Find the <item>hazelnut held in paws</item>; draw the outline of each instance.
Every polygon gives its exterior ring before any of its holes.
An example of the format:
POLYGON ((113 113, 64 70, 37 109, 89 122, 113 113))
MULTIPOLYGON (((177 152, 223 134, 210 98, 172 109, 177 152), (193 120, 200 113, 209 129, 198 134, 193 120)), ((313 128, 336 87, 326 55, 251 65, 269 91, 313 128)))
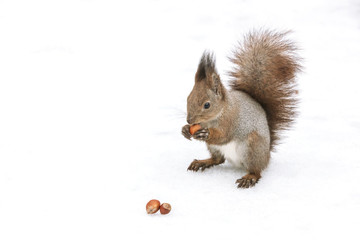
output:
POLYGON ((191 135, 194 135, 197 131, 201 129, 201 125, 197 124, 195 124, 191 126, 189 130, 191 135))

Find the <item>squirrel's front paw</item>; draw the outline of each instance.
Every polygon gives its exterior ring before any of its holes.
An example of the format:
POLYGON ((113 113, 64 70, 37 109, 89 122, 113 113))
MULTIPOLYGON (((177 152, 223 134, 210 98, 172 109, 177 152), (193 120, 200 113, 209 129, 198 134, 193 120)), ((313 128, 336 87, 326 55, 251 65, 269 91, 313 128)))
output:
POLYGON ((199 140, 206 141, 209 137, 209 129, 207 128, 203 128, 199 130, 194 133, 193 138, 199 140))
POLYGON ((182 131, 182 135, 186 138, 190 140, 191 140, 192 134, 191 136, 190 129, 190 125, 185 125, 184 127, 183 125, 182 131))
POLYGON ((207 163, 209 162, 205 160, 197 160, 195 159, 189 166, 187 170, 195 171, 196 173, 200 168, 203 171, 211 165, 207 163))

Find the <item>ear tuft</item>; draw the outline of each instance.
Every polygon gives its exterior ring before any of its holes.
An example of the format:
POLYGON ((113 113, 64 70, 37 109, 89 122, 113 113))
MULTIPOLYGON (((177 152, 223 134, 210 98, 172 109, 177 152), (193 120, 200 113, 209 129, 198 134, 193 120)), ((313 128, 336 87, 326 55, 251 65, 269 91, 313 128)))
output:
POLYGON ((212 52, 204 51, 199 64, 198 67, 195 77, 195 81, 200 81, 215 73, 217 74, 216 67, 216 63, 214 55, 212 52))

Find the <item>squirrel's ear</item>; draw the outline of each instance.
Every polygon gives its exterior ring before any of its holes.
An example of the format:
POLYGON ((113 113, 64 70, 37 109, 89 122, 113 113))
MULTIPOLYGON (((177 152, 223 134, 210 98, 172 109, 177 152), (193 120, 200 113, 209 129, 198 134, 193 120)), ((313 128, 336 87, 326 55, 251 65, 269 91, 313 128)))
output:
POLYGON ((215 94, 219 96, 224 97, 225 93, 225 90, 222 84, 219 76, 216 69, 216 63, 215 59, 214 54, 207 51, 206 50, 203 54, 201 59, 195 76, 195 80, 196 82, 205 81, 206 83, 209 87, 215 94))
POLYGON ((215 63, 215 59, 213 53, 209 53, 208 51, 204 51, 199 64, 198 67, 197 71, 195 75, 195 81, 201 81, 207 79, 207 77, 210 75, 208 74, 216 73, 215 63))
POLYGON ((195 82, 198 82, 204 80, 206 77, 206 72, 204 67, 202 66, 200 66, 201 63, 200 63, 197 70, 196 74, 195 75, 195 82))
POLYGON ((222 98, 224 95, 224 91, 223 86, 220 79, 219 75, 215 72, 209 74, 206 79, 207 82, 212 91, 217 95, 221 96, 222 98))

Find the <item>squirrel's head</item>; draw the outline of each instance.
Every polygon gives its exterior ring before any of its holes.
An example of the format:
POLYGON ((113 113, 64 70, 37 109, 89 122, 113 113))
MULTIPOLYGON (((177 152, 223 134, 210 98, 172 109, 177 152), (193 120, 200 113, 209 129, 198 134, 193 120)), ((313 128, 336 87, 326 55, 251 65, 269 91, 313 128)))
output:
POLYGON ((190 94, 187 99, 187 122, 190 124, 202 123, 210 121, 215 119, 220 116, 222 110, 225 105, 226 89, 222 84, 219 76, 216 70, 215 65, 215 60, 214 55, 205 51, 202 56, 197 71, 195 75, 195 84, 190 94))

